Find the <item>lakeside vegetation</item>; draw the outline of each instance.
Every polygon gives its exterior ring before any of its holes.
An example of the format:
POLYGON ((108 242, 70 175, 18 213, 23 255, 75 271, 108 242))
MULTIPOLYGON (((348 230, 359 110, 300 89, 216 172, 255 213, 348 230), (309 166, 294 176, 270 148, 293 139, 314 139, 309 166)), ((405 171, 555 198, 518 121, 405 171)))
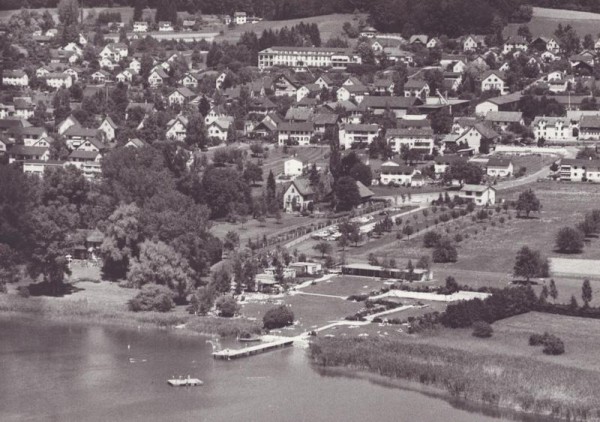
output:
POLYGON ((346 367, 390 377, 414 381, 443 390, 454 398, 524 412, 551 416, 565 419, 600 420, 600 399, 596 393, 600 385, 600 374, 524 357, 518 358, 492 354, 472 353, 468 351, 395 340, 371 338, 363 339, 320 338, 311 343, 309 354, 311 359, 316 365, 326 367, 346 367))
POLYGON ((200 317, 179 313, 144 312, 140 313, 135 313, 123 310, 116 310, 114 306, 106 305, 92 305, 86 299, 76 300, 65 300, 59 301, 52 298, 23 298, 13 295, 0 295, 0 315, 29 317, 59 320, 67 322, 103 324, 131 327, 154 328, 173 328, 185 324, 184 332, 211 335, 218 335, 222 337, 235 337, 243 332, 258 333, 262 330, 259 323, 243 318, 228 318, 200 317))

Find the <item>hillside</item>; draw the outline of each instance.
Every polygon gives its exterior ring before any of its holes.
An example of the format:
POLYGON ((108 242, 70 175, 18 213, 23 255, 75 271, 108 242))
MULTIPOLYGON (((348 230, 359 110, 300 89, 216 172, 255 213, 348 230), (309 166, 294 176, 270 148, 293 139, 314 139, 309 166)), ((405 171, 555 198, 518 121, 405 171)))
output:
MULTIPOLYGON (((552 36, 559 23, 563 25, 570 25, 574 27, 580 37, 590 34, 595 38, 600 31, 600 14, 560 9, 539 8, 533 8, 533 16, 531 21, 528 25, 533 36, 552 36)), ((505 30, 505 36, 516 35, 518 28, 521 24, 509 24, 505 30)))

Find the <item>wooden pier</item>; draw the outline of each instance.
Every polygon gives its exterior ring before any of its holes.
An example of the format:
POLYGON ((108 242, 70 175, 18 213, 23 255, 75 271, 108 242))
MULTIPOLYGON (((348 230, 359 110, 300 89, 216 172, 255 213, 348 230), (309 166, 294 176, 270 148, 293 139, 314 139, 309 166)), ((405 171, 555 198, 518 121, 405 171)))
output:
POLYGON ((203 381, 199 379, 195 378, 190 378, 189 376, 186 378, 181 378, 177 379, 177 378, 170 379, 167 381, 169 385, 177 387, 188 386, 199 386, 203 385, 203 381))
POLYGON ((212 354, 215 359, 229 360, 252 356, 270 351, 287 347, 292 345, 294 341, 293 339, 283 339, 272 342, 264 343, 241 349, 226 349, 214 352, 212 354))

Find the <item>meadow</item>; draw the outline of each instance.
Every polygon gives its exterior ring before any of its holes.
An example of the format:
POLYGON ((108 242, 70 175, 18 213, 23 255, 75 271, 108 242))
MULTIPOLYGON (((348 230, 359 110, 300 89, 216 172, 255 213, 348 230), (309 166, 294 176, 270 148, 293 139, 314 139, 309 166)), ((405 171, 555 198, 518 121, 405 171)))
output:
MULTIPOLYGON (((541 36, 553 36, 556 29, 559 23, 563 25, 570 25, 575 28, 579 36, 583 38, 587 34, 591 34, 595 39, 599 33, 600 14, 560 9, 551 9, 534 7, 532 20, 527 25, 534 37, 541 36)), ((504 36, 512 36, 517 34, 518 28, 521 24, 509 24, 505 29, 504 36)))

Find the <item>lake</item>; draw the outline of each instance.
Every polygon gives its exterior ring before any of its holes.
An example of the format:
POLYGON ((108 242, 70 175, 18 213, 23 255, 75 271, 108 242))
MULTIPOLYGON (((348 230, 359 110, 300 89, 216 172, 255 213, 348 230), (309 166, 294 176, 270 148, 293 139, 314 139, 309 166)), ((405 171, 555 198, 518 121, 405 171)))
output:
POLYGON ((321 375, 309 365, 304 349, 290 348, 236 361, 214 361, 211 356, 212 346, 203 338, 177 335, 163 331, 141 331, 99 326, 54 323, 38 320, 0 320, 0 421, 215 421, 253 421, 268 422, 297 421, 361 421, 480 422, 508 420, 459 409, 440 399, 412 391, 387 387, 361 379, 321 375), (204 386, 191 388, 173 388, 166 384, 168 377, 189 375, 204 380, 204 386))

